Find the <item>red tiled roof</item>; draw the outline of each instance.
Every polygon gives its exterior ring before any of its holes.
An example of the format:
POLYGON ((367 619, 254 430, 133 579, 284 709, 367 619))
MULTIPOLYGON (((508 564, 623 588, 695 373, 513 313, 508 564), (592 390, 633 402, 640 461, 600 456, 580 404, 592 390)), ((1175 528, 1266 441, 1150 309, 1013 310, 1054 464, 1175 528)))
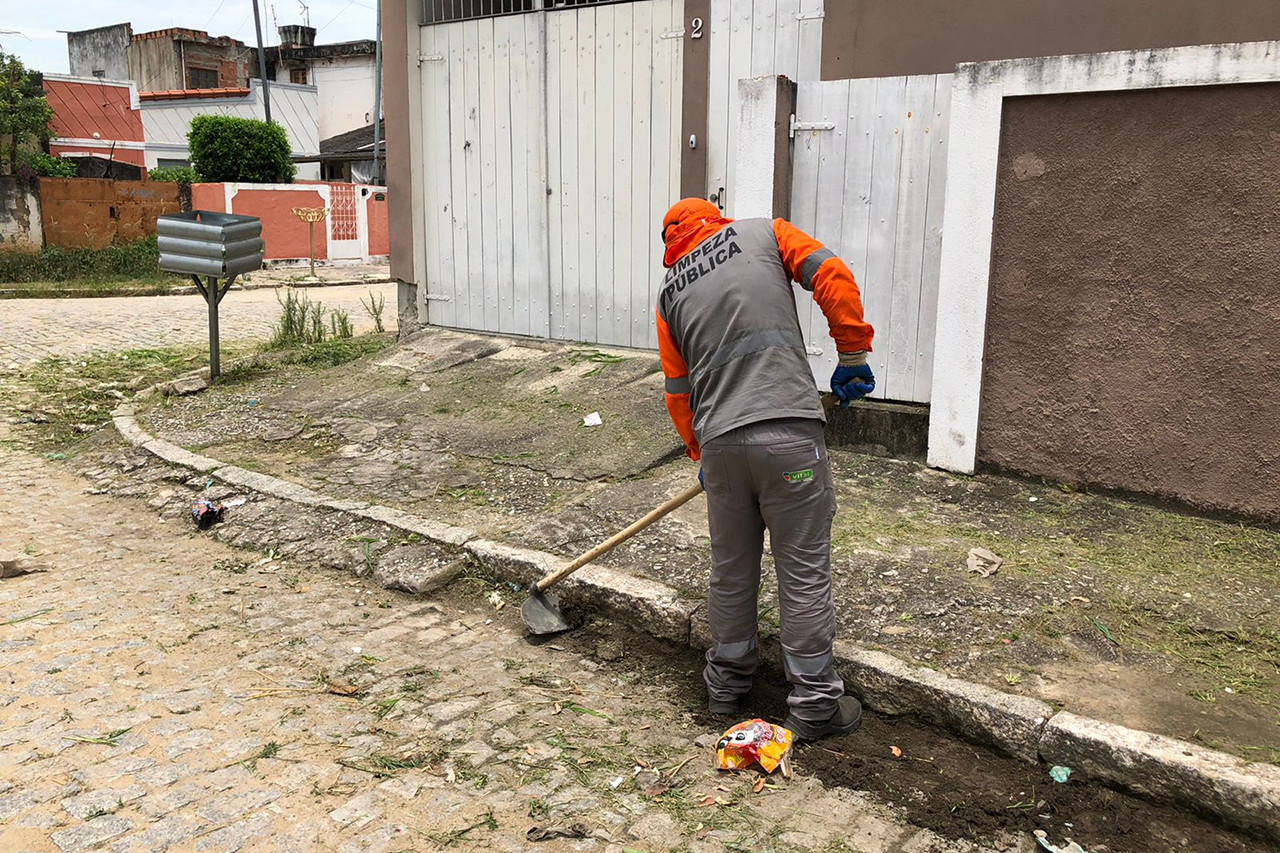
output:
POLYGON ((144 142, 144 134, 140 113, 131 107, 130 90, 126 85, 50 79, 46 78, 43 83, 48 102, 54 112, 53 126, 57 137, 91 139, 96 131, 103 140, 144 142))
POLYGON ((214 88, 168 90, 145 92, 139 93, 139 99, 144 100, 160 100, 202 98, 240 97, 247 96, 251 90, 243 87, 218 87, 214 88))

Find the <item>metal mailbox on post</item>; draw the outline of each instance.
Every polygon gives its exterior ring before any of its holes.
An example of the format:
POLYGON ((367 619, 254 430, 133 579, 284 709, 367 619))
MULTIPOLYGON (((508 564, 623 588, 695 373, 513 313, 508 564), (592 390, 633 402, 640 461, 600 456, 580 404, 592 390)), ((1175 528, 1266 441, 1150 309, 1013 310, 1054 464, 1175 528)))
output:
POLYGON ((210 381, 220 375, 218 316, 218 306, 238 275, 261 268, 266 245, 261 237, 261 222, 257 217, 202 211, 157 216, 157 233, 160 270, 190 275, 208 305, 210 353, 210 381), (207 285, 200 277, 207 277, 207 285), (226 281, 219 286, 219 278, 226 281))

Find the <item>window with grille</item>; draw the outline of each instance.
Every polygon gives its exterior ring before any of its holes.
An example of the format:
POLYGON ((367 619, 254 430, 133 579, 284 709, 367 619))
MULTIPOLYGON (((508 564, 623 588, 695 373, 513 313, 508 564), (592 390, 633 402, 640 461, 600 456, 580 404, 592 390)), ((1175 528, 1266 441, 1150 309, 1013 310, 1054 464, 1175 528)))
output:
POLYGON ((307 68, 296 68, 290 70, 290 82, 296 84, 306 85, 308 82, 307 68))
POLYGON ((550 10, 625 2, 631 2, 635 0, 422 0, 422 23, 429 24, 550 10))
POLYGON ((213 69, 191 68, 188 71, 188 88, 197 89, 202 89, 217 88, 218 84, 218 78, 217 71, 213 69))

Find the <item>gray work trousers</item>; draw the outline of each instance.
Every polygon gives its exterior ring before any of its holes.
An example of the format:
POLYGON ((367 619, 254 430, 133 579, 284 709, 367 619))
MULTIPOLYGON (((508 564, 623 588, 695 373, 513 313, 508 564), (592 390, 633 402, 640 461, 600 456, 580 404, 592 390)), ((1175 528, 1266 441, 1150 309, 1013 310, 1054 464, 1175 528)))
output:
POLYGON ((730 702, 749 691, 758 661, 757 610, 764 532, 768 528, 777 576, 784 669, 792 688, 788 701, 792 713, 801 720, 820 721, 830 717, 845 689, 834 668, 832 651, 835 629, 830 563, 830 532, 836 504, 821 421, 810 419, 782 419, 753 423, 716 437, 702 446, 702 463, 707 499, 712 555, 708 613, 713 645, 708 652, 704 676, 711 699, 730 702))

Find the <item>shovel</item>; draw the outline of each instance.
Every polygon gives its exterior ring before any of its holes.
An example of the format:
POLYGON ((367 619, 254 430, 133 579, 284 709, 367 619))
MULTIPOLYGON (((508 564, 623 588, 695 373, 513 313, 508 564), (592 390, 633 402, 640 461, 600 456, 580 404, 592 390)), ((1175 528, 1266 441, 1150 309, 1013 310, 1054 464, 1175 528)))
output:
POLYGON ((522 606, 521 613, 524 623, 533 635, 544 635, 562 632, 570 628, 562 615, 559 597, 546 591, 551 587, 582 567, 608 552, 703 492, 702 484, 696 483, 662 504, 626 528, 532 585, 529 597, 522 606))
MULTIPOLYGON (((570 629, 561 612, 559 597, 546 591, 552 586, 579 569, 611 550, 689 501, 702 492, 703 488, 699 482, 659 506, 623 530, 532 585, 529 596, 521 608, 522 619, 532 634, 543 635, 559 633, 570 629)), ((820 397, 824 411, 828 411, 840 401, 834 394, 826 393, 820 397)))

